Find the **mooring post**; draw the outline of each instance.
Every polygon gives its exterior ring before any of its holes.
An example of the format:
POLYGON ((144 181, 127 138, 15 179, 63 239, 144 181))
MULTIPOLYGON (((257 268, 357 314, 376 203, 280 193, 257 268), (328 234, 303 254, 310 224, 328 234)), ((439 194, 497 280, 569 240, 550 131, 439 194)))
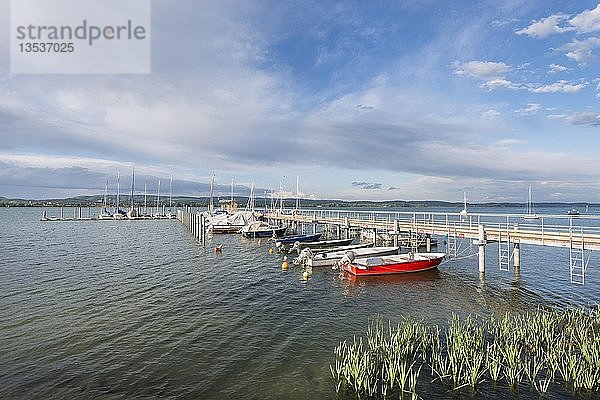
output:
POLYGON ((513 256, 514 266, 515 270, 519 268, 520 268, 520 243, 518 242, 514 242, 513 247, 513 256))
POLYGON ((377 245, 377 228, 373 228, 374 242, 372 243, 374 243, 373 247, 376 247, 377 245))
POLYGON ((206 217, 203 213, 201 214, 200 215, 200 223, 201 237, 201 241, 203 245, 205 245, 206 239, 206 217))
MULTIPOLYGON (((515 239, 513 246, 513 259, 515 271, 515 274, 518 268, 520 268, 520 244, 519 239, 515 239)), ((516 235, 519 227, 519 224, 515 224, 513 229, 515 232, 516 235)))
POLYGON ((428 253, 431 252, 431 239, 430 235, 427 235, 426 238, 426 250, 428 253))
POLYGON ((479 249, 478 253, 479 257, 479 272, 481 273, 485 273, 485 247, 486 243, 485 233, 485 229, 483 224, 479 224, 478 229, 478 245, 479 249))
POLYGON ((399 223, 398 219, 395 219, 394 222, 394 234, 393 241, 394 247, 398 247, 399 243, 399 223))
POLYGON ((345 239, 348 239, 350 236, 350 224, 348 216, 346 216, 345 218, 344 216, 345 228, 345 239))

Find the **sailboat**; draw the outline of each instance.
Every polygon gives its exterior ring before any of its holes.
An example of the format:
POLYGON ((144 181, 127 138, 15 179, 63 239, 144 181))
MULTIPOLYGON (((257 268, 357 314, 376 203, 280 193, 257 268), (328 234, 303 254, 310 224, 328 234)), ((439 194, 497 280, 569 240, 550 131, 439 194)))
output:
POLYGON ((531 186, 529 186, 528 193, 527 209, 527 213, 523 216, 523 219, 529 220, 533 220, 538 219, 540 218, 538 214, 534 213, 534 209, 532 199, 532 195, 531 186))
POLYGON ((127 213, 127 217, 130 219, 137 219, 139 216, 138 210, 136 210, 135 205, 134 199, 135 177, 135 168, 132 169, 132 174, 130 204, 130 209, 127 213))
POLYGON ((116 203, 113 215, 114 220, 115 219, 124 219, 127 213, 120 209, 120 173, 118 170, 117 177, 117 188, 116 203))
POLYGON ((468 214, 467 209, 467 199, 466 192, 464 192, 464 206, 463 210, 459 213, 462 218, 466 218, 467 214, 468 214))
POLYGON ((98 219, 113 219, 113 215, 109 212, 108 207, 108 180, 107 178, 105 185, 105 191, 103 200, 103 204, 98 216, 98 219))

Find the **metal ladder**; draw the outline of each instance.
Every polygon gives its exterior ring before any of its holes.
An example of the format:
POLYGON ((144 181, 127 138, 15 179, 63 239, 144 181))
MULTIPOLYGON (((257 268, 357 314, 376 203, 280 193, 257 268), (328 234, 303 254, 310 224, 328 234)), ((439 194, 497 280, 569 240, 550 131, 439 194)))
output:
POLYGON ((498 250, 499 258, 499 269, 502 271, 510 271, 511 251, 510 244, 510 237, 508 233, 508 227, 504 238, 502 232, 502 228, 503 227, 499 226, 498 250))
POLYGON ((451 232, 450 228, 449 230, 448 228, 447 239, 447 252, 448 258, 449 260, 453 260, 457 258, 458 249, 457 242, 456 227, 454 227, 454 232, 451 232))
POLYGON ((589 260, 585 261, 585 248, 583 240, 583 229, 581 235, 581 243, 582 244, 578 245, 573 242, 572 232, 571 234, 570 247, 569 251, 570 261, 570 282, 573 284, 585 285, 585 275, 589 260))

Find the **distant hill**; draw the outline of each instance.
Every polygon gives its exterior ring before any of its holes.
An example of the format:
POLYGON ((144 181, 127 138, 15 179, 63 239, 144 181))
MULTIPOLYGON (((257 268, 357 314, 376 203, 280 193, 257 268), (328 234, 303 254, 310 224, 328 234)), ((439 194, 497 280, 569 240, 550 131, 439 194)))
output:
MULTIPOLYGON (((462 209, 463 203, 459 202, 435 201, 431 200, 423 201, 404 201, 400 200, 388 201, 352 201, 324 199, 315 200, 311 199, 300 199, 300 207, 307 207, 343 208, 347 207, 364 208, 416 208, 439 207, 456 207, 462 209)), ((56 207, 64 206, 69 207, 99 207, 103 202, 103 195, 94 195, 90 196, 80 196, 63 199, 48 199, 40 200, 18 199, 10 199, 0 196, 0 206, 31 207, 39 207, 43 206, 56 207)), ((171 201, 174 207, 190 206, 195 207, 206 207, 209 201, 209 197, 174 196, 171 201)), ((583 208, 587 205, 592 206, 599 204, 587 203, 571 203, 550 202, 546 203, 536 203, 536 207, 570 207, 583 208)), ((524 203, 491 202, 489 203, 468 203, 469 206, 502 208, 500 207, 525 207, 524 203)), ((131 201, 130 196, 120 196, 120 205, 125 208, 129 206, 131 201)), ((236 195, 235 200, 242 207, 248 203, 248 197, 236 195)), ((156 205, 156 195, 147 195, 147 202, 148 208, 156 205)), ((135 205, 144 205, 144 195, 134 195, 135 205)), ((297 199, 284 199, 284 207, 294 207, 297 199)), ((265 203, 265 198, 258 198, 254 200, 257 207, 263 207, 265 203)), ((116 195, 108 196, 108 203, 113 206, 116 202, 116 195)), ((169 197, 160 197, 160 203, 169 206, 169 197)), ((266 203, 270 206, 272 200, 267 198, 266 203)), ((219 201, 217 197, 215 204, 219 201)))

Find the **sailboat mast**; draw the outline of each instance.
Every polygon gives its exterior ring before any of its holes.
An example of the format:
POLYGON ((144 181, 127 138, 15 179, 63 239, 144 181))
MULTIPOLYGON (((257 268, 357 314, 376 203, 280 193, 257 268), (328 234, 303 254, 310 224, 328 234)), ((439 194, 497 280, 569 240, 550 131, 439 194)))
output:
POLYGON ((213 174, 210 184, 210 196, 208 208, 208 210, 211 214, 214 210, 214 206, 213 199, 214 194, 215 178, 215 174, 213 174))
POLYGON ((147 184, 145 181, 144 186, 144 215, 147 215, 147 184))
POLYGON ((231 184, 231 205, 233 205, 234 197, 234 180, 232 177, 231 184))
POLYGON ((284 176, 281 177, 280 186, 280 212, 283 213, 283 190, 284 180, 284 176))
POLYGON ((169 189, 170 187, 169 194, 169 207, 171 210, 172 206, 172 189, 173 175, 171 172, 170 177, 170 184, 169 189))
POLYGON ((156 215, 160 215, 159 209, 160 201, 160 178, 158 181, 157 197, 156 210, 156 215))
POLYGON ((109 182, 107 178, 105 185, 104 199, 103 201, 105 210, 107 208, 108 204, 108 186, 109 182))
POLYGON ((532 197, 531 186, 529 186, 528 191, 528 199, 527 210, 527 214, 532 214, 532 197))
POLYGON ((299 192, 299 176, 297 176, 296 185, 296 210, 299 209, 299 203, 300 199, 299 192))
POLYGON ((133 166, 132 171, 132 175, 131 194, 131 210, 135 209, 134 208, 134 194, 135 176, 135 169, 133 166))
POLYGON ((115 213, 118 213, 119 211, 119 204, 120 186, 120 173, 118 170, 117 177, 117 189, 116 202, 116 206, 115 213))

